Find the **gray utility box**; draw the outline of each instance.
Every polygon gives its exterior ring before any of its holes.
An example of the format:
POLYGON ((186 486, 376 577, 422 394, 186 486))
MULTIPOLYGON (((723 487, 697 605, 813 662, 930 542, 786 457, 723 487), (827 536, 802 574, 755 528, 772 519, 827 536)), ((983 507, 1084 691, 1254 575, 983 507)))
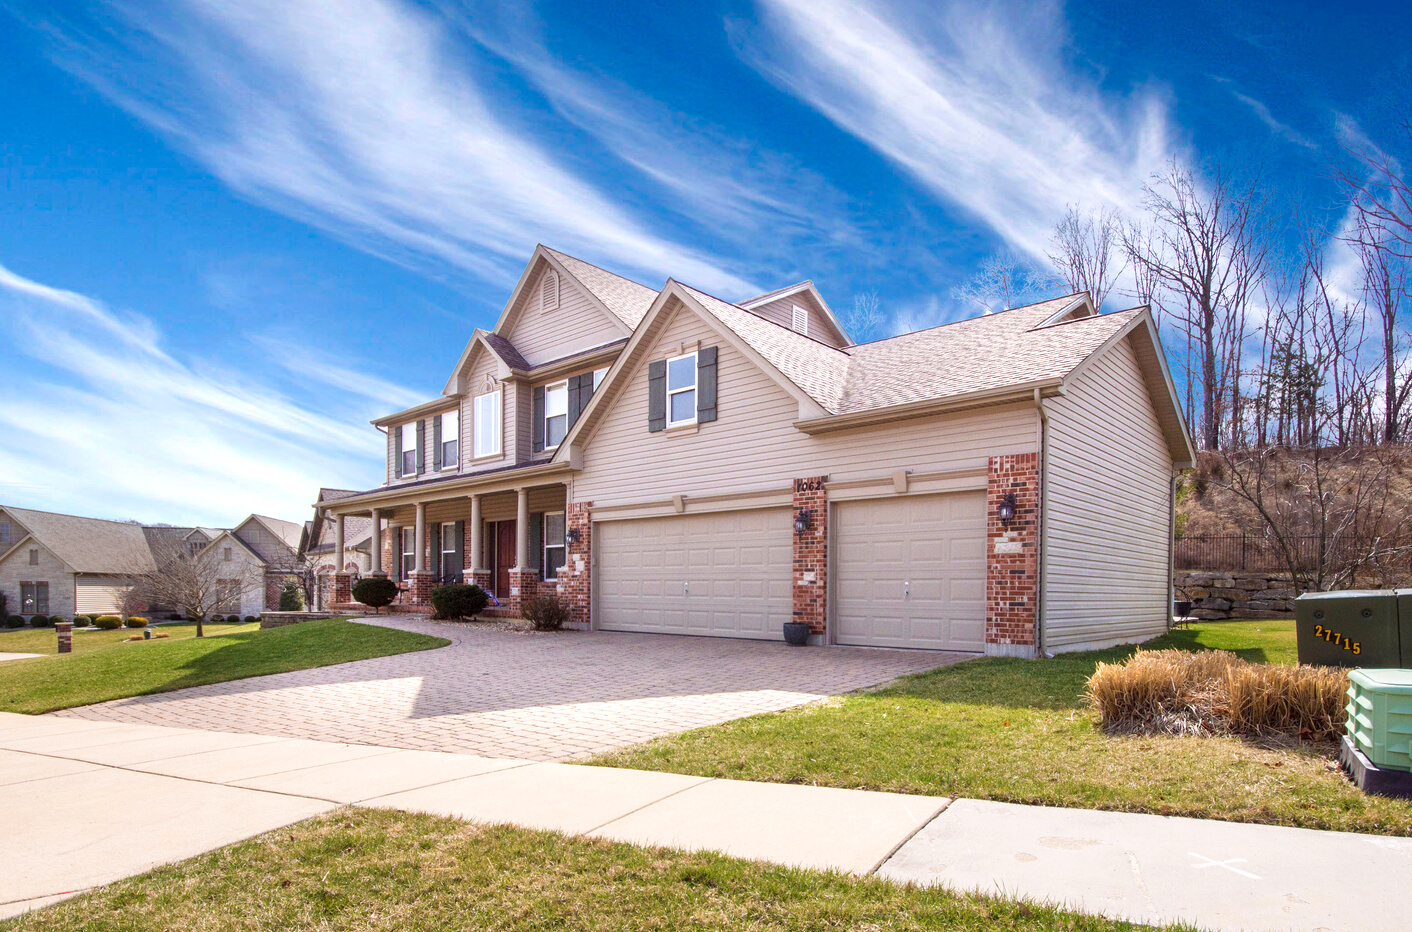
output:
POLYGON ((1358 590, 1306 593, 1295 599, 1298 663, 1338 667, 1412 668, 1412 589, 1394 590, 1358 590))

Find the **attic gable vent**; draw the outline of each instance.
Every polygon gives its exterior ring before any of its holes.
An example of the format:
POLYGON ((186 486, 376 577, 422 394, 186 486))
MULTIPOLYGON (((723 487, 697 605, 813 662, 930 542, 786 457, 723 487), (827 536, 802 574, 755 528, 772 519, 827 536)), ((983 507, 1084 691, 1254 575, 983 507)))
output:
POLYGON ((801 334, 808 335, 808 311, 799 305, 792 305, 792 329, 801 334))
POLYGON ((557 274, 552 270, 547 270, 544 276, 541 293, 541 311, 556 310, 559 306, 559 283, 557 274))

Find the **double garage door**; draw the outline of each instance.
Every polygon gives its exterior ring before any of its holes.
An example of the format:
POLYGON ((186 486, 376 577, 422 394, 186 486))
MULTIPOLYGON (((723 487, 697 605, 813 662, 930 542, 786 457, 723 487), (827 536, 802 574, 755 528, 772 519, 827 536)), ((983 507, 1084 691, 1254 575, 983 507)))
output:
MULTIPOLYGON (((597 626, 609 630, 781 639, 783 623, 792 617, 792 513, 788 507, 596 523, 593 546, 598 561, 595 591, 597 626)), ((984 645, 985 493, 972 492, 841 502, 832 511, 833 634, 837 644, 980 651, 984 645)))

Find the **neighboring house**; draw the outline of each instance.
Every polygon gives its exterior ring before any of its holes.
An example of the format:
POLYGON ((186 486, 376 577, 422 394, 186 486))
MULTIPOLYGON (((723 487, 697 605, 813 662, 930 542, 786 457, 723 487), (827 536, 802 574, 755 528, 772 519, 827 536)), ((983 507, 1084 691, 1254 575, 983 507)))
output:
MULTIPOLYGON (((347 551, 353 518, 369 519, 372 567, 407 581, 406 602, 424 606, 438 581, 471 578, 495 592, 512 611, 532 592, 559 592, 577 619, 599 629, 778 639, 786 621, 808 622, 816 642, 1029 655, 1136 641, 1166 630, 1170 614, 1172 479, 1194 456, 1150 313, 1146 307, 1099 316, 1085 293, 854 346, 811 282, 732 304, 672 280, 655 290, 542 246, 537 247, 493 331, 475 330, 439 398, 373 422, 387 434, 387 479, 383 486, 324 503, 347 551)), ((338 601, 347 601, 347 573, 338 578, 338 601)))
POLYGON ((0 591, 5 592, 7 613, 25 615, 65 615, 119 612, 129 588, 126 574, 146 572, 154 567, 142 525, 67 515, 4 506, 0 508, 0 591))
MULTIPOLYGON (((324 506, 330 502, 357 494, 355 491, 320 488, 313 519, 305 523, 299 550, 301 561, 313 570, 317 584, 315 608, 322 608, 333 602, 334 576, 340 569, 337 560, 336 522, 329 519, 324 506)), ((357 577, 367 574, 372 568, 371 547, 371 518, 350 517, 345 519, 345 532, 344 553, 342 570, 357 577)))
POLYGON ((304 527, 299 524, 253 513, 232 529, 218 533, 203 549, 204 558, 215 561, 224 572, 218 571, 217 578, 229 580, 228 593, 217 607, 218 612, 245 616, 278 609, 281 590, 287 582, 299 582, 305 566, 299 551, 304 527))

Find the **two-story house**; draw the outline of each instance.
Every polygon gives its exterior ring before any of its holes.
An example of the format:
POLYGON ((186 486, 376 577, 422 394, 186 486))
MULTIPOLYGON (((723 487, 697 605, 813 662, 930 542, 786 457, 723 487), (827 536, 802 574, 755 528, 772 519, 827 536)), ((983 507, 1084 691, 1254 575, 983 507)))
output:
MULTIPOLYGON (((423 606, 440 580, 474 579, 514 611, 527 594, 553 590, 569 601, 575 619, 598 629, 778 639, 787 620, 808 622, 816 642, 1028 655, 1135 641, 1166 630, 1170 609, 1173 478, 1194 456, 1150 313, 1145 307, 1101 316, 1083 293, 856 346, 810 281, 732 304, 674 280, 655 290, 542 246, 537 247, 492 331, 474 331, 438 398, 373 422, 386 436, 387 478, 383 486, 325 503, 340 555, 348 542, 340 528, 352 516, 370 520, 372 571, 405 580, 409 605, 423 606)), ((336 581, 336 601, 348 601, 346 573, 336 581)))

